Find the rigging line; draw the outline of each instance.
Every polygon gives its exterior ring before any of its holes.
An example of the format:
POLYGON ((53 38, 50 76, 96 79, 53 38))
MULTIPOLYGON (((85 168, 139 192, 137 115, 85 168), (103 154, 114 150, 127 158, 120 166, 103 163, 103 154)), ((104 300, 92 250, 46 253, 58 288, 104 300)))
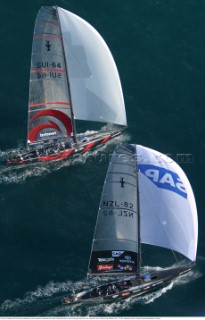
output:
POLYGON ((176 254, 174 250, 171 250, 172 253, 177 263, 179 263, 179 261, 176 254))

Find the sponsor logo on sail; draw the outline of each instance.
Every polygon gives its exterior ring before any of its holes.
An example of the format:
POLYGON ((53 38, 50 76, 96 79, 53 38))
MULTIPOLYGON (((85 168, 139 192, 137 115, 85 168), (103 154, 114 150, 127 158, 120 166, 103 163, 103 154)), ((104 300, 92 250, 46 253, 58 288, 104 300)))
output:
POLYGON ((139 170, 151 181, 159 188, 162 188, 176 193, 186 199, 187 197, 187 193, 185 187, 180 179, 179 175, 175 172, 168 170, 164 168, 152 165, 144 164, 138 164, 139 170))
POLYGON ((124 252, 125 251, 112 251, 112 257, 120 257, 124 252))
POLYGON ((124 259, 129 260, 131 260, 131 256, 125 256, 124 259))
POLYGON ((131 260, 122 259, 118 261, 121 263, 134 264, 135 262, 134 261, 130 259, 131 260))
POLYGON ((105 263, 114 262, 114 258, 112 257, 108 258, 98 258, 98 262, 103 263, 105 263))
POLYGON ((106 265, 102 264, 104 265, 97 265, 97 270, 100 271, 104 271, 113 270, 113 265, 111 264, 104 264, 106 265))
POLYGON ((52 131, 54 132, 50 132, 40 133, 40 137, 42 137, 53 136, 57 134, 56 131, 52 131))
POLYGON ((135 267, 134 265, 126 265, 124 266, 120 264, 117 265, 119 266, 117 266, 120 271, 133 271, 135 267))

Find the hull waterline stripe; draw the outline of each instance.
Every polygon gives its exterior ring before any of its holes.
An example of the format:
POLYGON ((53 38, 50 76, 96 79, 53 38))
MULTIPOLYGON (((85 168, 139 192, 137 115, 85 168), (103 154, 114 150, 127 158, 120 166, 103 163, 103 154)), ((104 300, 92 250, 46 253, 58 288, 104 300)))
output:
POLYGON ((68 105, 69 107, 70 103, 68 102, 43 102, 41 103, 33 104, 29 104, 29 106, 30 108, 38 106, 50 105, 51 104, 64 105, 68 105))

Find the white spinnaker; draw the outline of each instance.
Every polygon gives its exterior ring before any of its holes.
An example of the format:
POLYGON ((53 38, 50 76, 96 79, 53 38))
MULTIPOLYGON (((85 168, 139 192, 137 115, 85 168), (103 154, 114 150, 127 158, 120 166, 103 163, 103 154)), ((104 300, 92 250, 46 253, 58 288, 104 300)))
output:
POLYGON ((68 71, 73 109, 75 119, 114 123, 121 125, 127 125, 126 116, 123 95, 120 81, 116 65, 108 47, 97 31, 87 22, 76 15, 70 12, 58 7, 58 12, 61 26, 68 71))
POLYGON ((179 165, 170 158, 154 150, 138 145, 136 146, 139 171, 139 177, 141 224, 141 237, 142 243, 149 244, 166 248, 173 250, 182 254, 191 260, 195 262, 197 249, 198 233, 198 222, 196 204, 192 188, 187 177, 179 165))

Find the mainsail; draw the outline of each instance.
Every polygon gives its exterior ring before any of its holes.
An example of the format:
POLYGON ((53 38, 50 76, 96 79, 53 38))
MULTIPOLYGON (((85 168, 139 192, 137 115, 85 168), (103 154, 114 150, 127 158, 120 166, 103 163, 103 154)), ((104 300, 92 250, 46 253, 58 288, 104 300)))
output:
POLYGON ((30 76, 28 124, 28 143, 53 138, 58 138, 64 136, 70 136, 72 132, 71 102, 67 77, 67 73, 61 34, 61 30, 57 12, 55 7, 41 7, 37 16, 34 30, 32 51, 30 76))
POLYGON ((137 185, 136 175, 137 173, 136 164, 133 160, 133 156, 135 153, 135 148, 132 146, 128 146, 118 145, 115 150, 110 162, 103 189, 94 236, 92 249, 88 272, 91 274, 120 273, 134 273, 137 269, 137 258, 138 246, 137 241, 138 237, 137 228, 138 223, 137 212, 137 199, 136 195, 137 185))
POLYGON ((141 248, 139 242, 169 249, 180 253, 192 261, 195 261, 196 255, 198 236, 198 226, 196 205, 193 192, 190 184, 185 174, 178 164, 168 157, 154 150, 138 145, 118 145, 111 159, 103 189, 94 236, 88 273, 101 275, 111 273, 120 273, 137 272, 140 265, 141 248))

